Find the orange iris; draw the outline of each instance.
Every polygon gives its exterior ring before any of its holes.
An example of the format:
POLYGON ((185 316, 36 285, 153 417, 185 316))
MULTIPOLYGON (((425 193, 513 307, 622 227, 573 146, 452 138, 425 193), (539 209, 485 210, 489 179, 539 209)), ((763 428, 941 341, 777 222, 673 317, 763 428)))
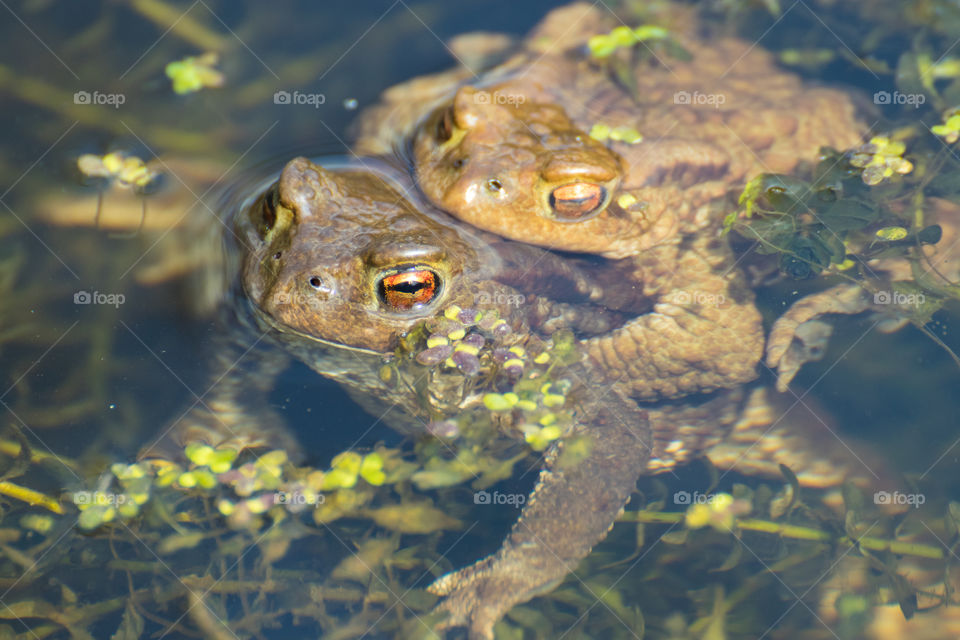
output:
POLYGON ((564 221, 578 221, 586 219, 591 213, 598 212, 598 208, 603 204, 606 196, 606 189, 599 185, 587 182, 580 182, 562 186, 554 189, 550 196, 550 205, 558 219, 564 221))
POLYGON ((379 294, 383 302, 394 310, 404 311, 429 302, 436 296, 438 287, 438 277, 434 272, 427 270, 412 270, 385 276, 379 283, 379 294))

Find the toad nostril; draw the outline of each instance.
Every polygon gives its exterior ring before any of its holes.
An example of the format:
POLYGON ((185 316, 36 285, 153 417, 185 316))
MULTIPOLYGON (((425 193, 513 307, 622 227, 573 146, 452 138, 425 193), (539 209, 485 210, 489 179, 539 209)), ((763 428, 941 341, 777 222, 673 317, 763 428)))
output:
POLYGON ((319 290, 322 286, 323 283, 321 278, 315 275, 310 277, 309 282, 310 286, 314 288, 319 290))

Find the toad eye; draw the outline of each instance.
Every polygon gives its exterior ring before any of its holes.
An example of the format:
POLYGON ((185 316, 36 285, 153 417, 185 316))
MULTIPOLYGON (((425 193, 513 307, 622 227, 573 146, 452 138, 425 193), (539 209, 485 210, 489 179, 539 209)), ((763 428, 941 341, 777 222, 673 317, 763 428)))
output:
POLYGON ((258 233, 263 237, 272 230, 276 222, 277 216, 276 208, 278 200, 278 187, 276 182, 264 193, 257 205, 259 208, 258 215, 259 213, 258 233))
POLYGON ((550 193, 549 204, 558 221, 580 221, 590 218, 594 214, 600 212, 600 208, 606 200, 607 193, 605 188, 596 184, 585 182, 579 182, 558 187, 550 193))
POLYGON ((444 109, 438 120, 436 127, 436 137, 441 142, 445 142, 451 138, 454 126, 454 119, 453 106, 447 107, 449 108, 444 109))
POLYGON ((383 276, 377 284, 377 292, 380 302, 392 311, 406 311, 430 303, 439 293, 441 281, 439 275, 432 270, 420 268, 414 268, 383 276))

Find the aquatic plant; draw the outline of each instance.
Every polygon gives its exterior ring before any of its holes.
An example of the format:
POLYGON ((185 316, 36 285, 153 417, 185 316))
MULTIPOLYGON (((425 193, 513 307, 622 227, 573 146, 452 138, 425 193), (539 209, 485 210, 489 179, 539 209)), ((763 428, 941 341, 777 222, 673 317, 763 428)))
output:
MULTIPOLYGON (((666 28, 653 24, 642 24, 633 28, 624 25, 616 26, 607 34, 596 34, 589 39, 587 46, 590 58, 596 65, 606 68, 619 83, 630 93, 636 94, 636 83, 632 70, 639 64, 657 64, 661 62, 661 56, 683 60, 687 60, 691 57, 689 53, 666 28)), ((591 131, 591 136, 602 141, 607 139, 620 140, 632 144, 643 140, 635 130, 624 127, 612 129, 602 123, 597 123, 591 131)))
MULTIPOLYGON (((111 464, 92 490, 72 492, 72 501, 79 509, 78 527, 87 531, 83 544, 94 567, 106 562, 128 578, 127 592, 55 615, 58 600, 38 595, 11 608, 18 616, 41 617, 51 633, 63 625, 75 630, 111 620, 121 628, 159 623, 185 631, 184 622, 157 616, 158 608, 179 599, 202 610, 188 617, 192 629, 217 628, 228 620, 232 629, 259 629, 289 612, 290 598, 309 582, 311 595, 291 610, 321 628, 367 628, 374 623, 381 632, 425 633, 434 599, 411 585, 437 562, 439 532, 465 528, 456 486, 471 480, 480 489, 512 475, 514 464, 529 454, 499 448, 494 432, 505 427, 510 441, 520 432, 536 451, 562 436, 566 403, 563 367, 577 359, 573 337, 563 332, 542 343, 508 330, 491 310, 449 309, 410 335, 383 375, 399 383, 412 379, 407 368, 429 369, 435 382, 460 380, 442 388, 456 393, 436 406, 463 406, 450 420, 456 427, 408 447, 342 452, 324 469, 294 466, 285 451, 256 452, 189 443, 183 451, 183 462, 155 459, 111 464), (127 551, 106 561, 98 542, 126 549, 153 549, 182 576, 181 583, 159 580, 150 553, 134 560, 127 551), (341 559, 325 568, 305 566, 297 549, 310 540, 312 558, 328 554, 341 559), (422 357, 441 334, 452 348, 443 359, 422 357), (469 344, 477 366, 463 366, 451 357, 459 344, 469 344), (389 622, 379 617, 400 601, 406 613, 389 622), (357 548, 335 546, 345 536, 361 541, 357 548), (429 536, 400 546, 397 535, 429 536), (428 501, 410 491, 411 487, 436 494, 428 501), (241 562, 251 548, 259 549, 254 562, 241 562), (372 534, 361 535, 355 523, 362 523, 372 534), (210 557, 224 561, 211 571, 210 557)), ((786 484, 779 489, 735 485, 730 493, 718 492, 679 511, 665 510, 663 501, 642 499, 620 520, 634 524, 638 549, 648 527, 667 528, 644 564, 678 576, 724 558, 708 606, 695 597, 683 617, 689 629, 736 626, 739 615, 755 606, 747 596, 761 593, 777 574, 785 577, 814 560, 829 564, 836 553, 890 554, 943 560, 943 547, 865 533, 856 524, 868 516, 852 497, 845 519, 803 504, 797 479, 785 469, 786 484), (782 544, 796 543, 773 565, 756 562, 744 549, 765 546, 755 540, 744 546, 745 535, 764 535, 782 544), (733 551, 719 552, 725 543, 717 535, 734 537, 733 551)), ((585 605, 600 593, 612 616, 636 625, 671 624, 676 608, 659 605, 664 585, 640 576, 625 589, 613 589, 621 573, 602 544, 583 570, 533 608, 519 606, 501 626, 546 638, 576 623, 568 607, 585 605), (645 602, 642 612, 630 602, 645 602)), ((48 539, 73 523, 52 517, 21 517, 20 528, 48 539)), ((594 611, 582 624, 596 631, 608 622, 594 611)), ((620 547, 629 527, 616 526, 610 548, 620 547)), ((46 569, 56 575, 56 563, 46 569)))
POLYGON ((642 25, 635 28, 624 26, 615 27, 610 33, 594 35, 588 42, 588 46, 591 56, 597 59, 607 58, 617 50, 633 47, 643 42, 654 41, 662 41, 670 38, 669 32, 664 28, 654 25, 642 25))
POLYGON ((906 300, 911 304, 885 305, 886 314, 911 322, 960 363, 953 351, 925 326, 948 301, 960 299, 960 286, 954 282, 950 264, 933 265, 923 247, 940 243, 944 231, 938 223, 929 221, 933 211, 944 210, 937 197, 958 201, 957 194, 944 191, 949 175, 960 173, 960 165, 940 143, 931 144, 931 136, 914 129, 901 130, 896 141, 889 136, 876 136, 859 147, 842 152, 825 148, 810 175, 762 174, 749 181, 738 199, 739 208, 726 216, 724 223, 725 232, 733 231, 754 243, 756 253, 777 255, 780 274, 796 280, 831 277, 859 286, 880 302, 906 300), (884 269, 903 274, 904 269, 894 267, 898 262, 908 266, 912 278, 899 277, 890 283, 884 269), (912 161, 903 157, 909 142, 915 147, 912 161))
POLYGON ((943 123, 935 125, 931 128, 931 132, 938 136, 942 137, 946 143, 951 144, 955 143, 960 137, 960 107, 950 109, 943 114, 943 123))
POLYGON ((589 133, 590 137, 597 141, 604 142, 608 140, 615 141, 621 141, 630 144, 636 144, 642 141, 643 137, 635 128, 622 126, 618 127, 614 127, 601 123, 597 123, 592 126, 589 133))
POLYGON ((209 52, 198 56, 187 57, 181 60, 168 63, 165 68, 165 74, 171 79, 173 91, 178 94, 186 94, 196 92, 206 88, 215 88, 222 87, 225 82, 225 77, 221 72, 214 68, 219 61, 219 55, 215 52, 209 52))
MULTIPOLYGON (((67 334, 51 313, 77 289, 53 260, 26 259, 18 246, 0 260, 0 294, 17 303, 0 307, 1 345, 10 373, 24 372, 52 344, 69 355, 55 397, 20 379, 5 401, 32 428, 97 426, 79 462, 27 446, 7 430, 0 441, 6 494, 0 577, 8 587, 0 634, 13 637, 140 637, 151 633, 218 638, 229 628, 239 636, 267 637, 280 625, 332 637, 376 633, 426 637, 433 597, 419 587, 444 565, 443 555, 465 530, 468 542, 484 542, 468 530, 474 513, 465 483, 486 486, 515 474, 516 463, 532 456, 524 446, 509 449, 521 424, 533 425, 548 440, 546 395, 563 389, 540 379, 517 391, 527 374, 544 370, 542 346, 525 344, 522 355, 509 350, 489 388, 482 351, 497 341, 488 335, 483 346, 452 328, 440 334, 453 348, 444 360, 426 365, 438 387, 423 386, 425 404, 436 409, 430 437, 403 448, 346 452, 322 469, 296 468, 275 452, 258 467, 252 453, 191 449, 185 463, 116 466, 102 454, 113 446, 134 448, 157 412, 111 387, 121 370, 129 386, 155 389, 154 373, 117 350, 116 315, 90 306, 83 322, 67 334), (114 518, 80 534, 72 526, 84 513, 58 501, 63 517, 41 506, 63 486, 78 487, 68 468, 95 485, 98 470, 138 513, 114 518), (298 512, 286 503, 257 500, 282 475, 293 493, 318 499, 298 512), (498 430, 507 416, 511 438, 481 446, 481 432, 498 430), (476 403, 463 417, 443 411, 471 397, 476 403), (488 392, 513 406, 492 411, 482 402, 488 392), (332 479, 330 487, 314 489, 320 478, 332 479), (462 526, 449 540, 440 532, 462 526)), ((586 637, 636 637, 646 628, 665 637, 756 637, 787 607, 779 596, 784 584, 810 584, 836 562, 842 577, 852 556, 871 569, 862 589, 844 588, 838 607, 846 637, 857 637, 875 603, 901 602, 905 610, 955 601, 945 574, 942 586, 906 584, 907 558, 917 551, 955 552, 960 509, 940 504, 921 519, 945 542, 927 547, 918 515, 872 517, 850 497, 843 514, 826 513, 764 485, 724 487, 736 501, 750 502, 752 512, 735 516, 731 527, 686 529, 687 511, 666 509, 660 481, 646 479, 624 520, 574 575, 552 593, 513 611, 498 631, 506 636, 555 637, 571 628, 586 637)), ((867 283, 859 259, 882 255, 906 258, 922 274, 921 244, 936 244, 936 229, 924 216, 933 197, 958 201, 957 165, 936 144, 956 145, 955 106, 960 103, 955 57, 939 57, 960 30, 960 13, 950 0, 912 0, 900 3, 830 3, 810 2, 817 18, 797 10, 760 46, 776 49, 781 60, 811 72, 829 65, 878 74, 885 90, 919 87, 929 109, 904 109, 906 136, 896 125, 883 128, 907 147, 901 158, 915 165, 909 174, 894 172, 872 187, 865 184, 863 171, 837 153, 844 206, 825 216, 844 243, 843 250, 810 212, 822 217, 829 207, 820 201, 806 202, 784 176, 760 185, 751 218, 738 218, 734 226, 781 223, 782 237, 761 233, 773 255, 796 254, 784 267, 789 275, 809 271, 867 283), (791 193, 804 203, 792 211, 791 193)), ((213 154, 231 162, 250 145, 250 130, 267 130, 275 118, 262 109, 279 82, 252 62, 234 79, 239 43, 202 11, 186 12, 159 0, 112 6, 63 43, 63 50, 85 54, 69 61, 86 77, 119 77, 129 59, 101 45, 120 11, 131 11, 166 37, 120 89, 143 86, 184 48, 221 52, 231 65, 231 85, 205 95, 221 108, 193 111, 187 127, 177 97, 168 92, 121 114, 74 104, 70 88, 45 79, 31 60, 0 70, 0 88, 9 98, 12 118, 41 108, 60 117, 63 126, 30 127, 21 132, 25 148, 49 148, 73 121, 84 139, 130 137, 132 132, 162 155, 172 151, 213 154)), ((139 246, 95 243, 93 234, 73 234, 58 252, 69 265, 81 262, 90 272, 120 274, 141 254, 139 246)), ((303 86, 342 51, 319 37, 316 46, 282 63, 267 59, 285 86, 303 86)), ((776 2, 709 2, 707 12, 737 5, 745 31, 758 38, 771 23, 749 23, 776 8, 776 2)), ((257 52, 300 26, 260 20, 263 29, 240 32, 257 52)), ((11 184, 24 170, 21 148, 10 147, 0 158, 0 170, 11 184)), ((299 134, 317 122, 313 110, 291 111, 271 137, 286 128, 299 134)), ((916 281, 938 305, 956 289, 935 274, 916 281)), ((617 46, 601 64, 616 64, 619 56, 647 56, 657 39, 617 46)), ((24 227, 7 215, 0 222, 0 236, 17 240, 24 227)), ((24 182, 48 192, 51 176, 35 170, 24 182)), ((810 628, 794 615, 779 621, 785 634, 810 628)), ((829 200, 827 185, 801 173, 798 179, 829 200)), ((403 41, 410 33, 398 28, 379 37, 403 41)), ((330 77, 329 94, 351 91, 330 77)), ((413 376, 388 366, 400 384, 413 376)), ((250 5, 252 24, 264 15, 250 5)), ((11 51, 24 44, 11 37, 11 51)))

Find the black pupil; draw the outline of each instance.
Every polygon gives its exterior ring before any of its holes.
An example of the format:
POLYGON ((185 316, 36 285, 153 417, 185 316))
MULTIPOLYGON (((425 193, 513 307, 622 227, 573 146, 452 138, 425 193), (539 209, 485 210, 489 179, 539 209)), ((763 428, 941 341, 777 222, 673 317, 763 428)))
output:
MULTIPOLYGON (((579 198, 572 198, 564 200, 562 204, 565 208, 571 208, 571 206, 578 207, 578 208, 590 202, 593 198, 590 196, 586 196, 579 198)), ((552 208, 556 208, 559 206, 555 194, 550 194, 550 204, 552 208)))
POLYGON ((417 292, 424 288, 427 284, 417 281, 405 281, 393 285, 389 288, 392 290, 401 293, 412 294, 417 292))

